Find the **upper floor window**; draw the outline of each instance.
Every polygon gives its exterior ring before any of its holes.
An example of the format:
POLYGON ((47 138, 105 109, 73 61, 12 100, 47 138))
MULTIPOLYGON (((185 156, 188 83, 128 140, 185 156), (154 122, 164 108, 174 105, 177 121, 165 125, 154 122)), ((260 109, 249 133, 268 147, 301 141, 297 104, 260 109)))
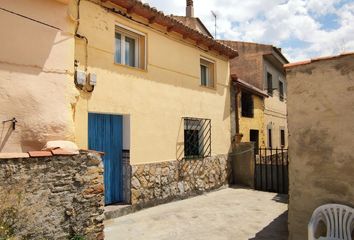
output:
POLYGON ((214 80, 215 64, 212 62, 205 59, 200 59, 200 69, 201 81, 201 85, 204 86, 213 88, 214 86, 214 80))
POLYGON ((269 96, 273 96, 273 81, 272 77, 273 78, 271 73, 267 72, 267 92, 269 96))
POLYGON ((137 32, 132 31, 116 25, 115 40, 115 63, 137 68, 145 69, 145 36, 137 32))
POLYGON ((284 85, 282 81, 279 81, 279 97, 280 101, 284 101, 284 85))
POLYGON ((254 107, 252 94, 246 92, 242 92, 241 97, 241 112, 243 117, 248 117, 252 118, 254 115, 254 107))

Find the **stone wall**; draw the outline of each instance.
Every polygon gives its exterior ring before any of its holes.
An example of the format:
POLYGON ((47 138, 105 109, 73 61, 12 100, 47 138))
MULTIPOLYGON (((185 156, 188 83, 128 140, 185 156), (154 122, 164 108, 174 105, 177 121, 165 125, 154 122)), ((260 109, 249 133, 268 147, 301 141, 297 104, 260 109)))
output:
POLYGON ((132 176, 131 185, 132 205, 138 208, 150 206, 178 199, 182 199, 194 195, 222 187, 228 183, 231 169, 228 155, 217 155, 219 156, 209 157, 202 159, 185 159, 178 161, 173 161, 157 163, 136 165, 132 166, 132 176))
POLYGON ((0 238, 9 235, 13 235, 20 239, 68 239, 74 236, 84 236, 88 239, 103 239, 104 200, 103 195, 103 169, 100 156, 90 153, 80 153, 82 154, 68 156, 30 157, 24 153, 22 158, 3 158, 4 155, 0 156, 0 238), (8 232, 3 232, 5 226, 8 232))
POLYGON ((354 208, 354 154, 353 150, 354 142, 353 138, 354 126, 354 54, 329 59, 325 59, 307 64, 295 66, 287 70, 288 88, 288 112, 289 130, 291 134, 289 138, 289 178, 290 182, 289 189, 289 240, 298 240, 307 239, 307 225, 315 208, 326 203, 336 203, 348 205, 354 208))

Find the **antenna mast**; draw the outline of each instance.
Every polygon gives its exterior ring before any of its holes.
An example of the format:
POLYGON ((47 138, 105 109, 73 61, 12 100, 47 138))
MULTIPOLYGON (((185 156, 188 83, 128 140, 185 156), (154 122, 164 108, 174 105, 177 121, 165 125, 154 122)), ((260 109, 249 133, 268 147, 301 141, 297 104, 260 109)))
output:
POLYGON ((217 14, 212 10, 211 12, 214 18, 215 22, 215 30, 214 33, 215 31, 214 36, 215 40, 217 37, 217 14))

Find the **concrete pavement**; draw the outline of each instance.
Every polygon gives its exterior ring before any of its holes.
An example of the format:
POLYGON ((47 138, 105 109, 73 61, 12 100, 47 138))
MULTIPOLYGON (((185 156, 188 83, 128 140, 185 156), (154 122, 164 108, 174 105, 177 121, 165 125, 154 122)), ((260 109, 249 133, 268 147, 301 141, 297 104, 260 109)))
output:
POLYGON ((115 219, 109 220, 105 222, 105 239, 110 240, 182 240, 243 240, 247 239, 258 240, 287 240, 287 204, 283 198, 287 196, 282 196, 272 193, 263 192, 239 188, 227 188, 200 196, 184 200, 162 205, 147 209, 115 219))

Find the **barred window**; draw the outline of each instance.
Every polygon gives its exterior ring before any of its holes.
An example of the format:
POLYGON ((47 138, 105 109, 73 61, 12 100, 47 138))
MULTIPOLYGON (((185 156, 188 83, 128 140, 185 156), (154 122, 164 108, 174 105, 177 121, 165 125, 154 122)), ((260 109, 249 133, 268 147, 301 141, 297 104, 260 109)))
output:
POLYGON ((184 154, 185 158, 197 158, 211 156, 211 119, 188 118, 184 118, 184 154))

